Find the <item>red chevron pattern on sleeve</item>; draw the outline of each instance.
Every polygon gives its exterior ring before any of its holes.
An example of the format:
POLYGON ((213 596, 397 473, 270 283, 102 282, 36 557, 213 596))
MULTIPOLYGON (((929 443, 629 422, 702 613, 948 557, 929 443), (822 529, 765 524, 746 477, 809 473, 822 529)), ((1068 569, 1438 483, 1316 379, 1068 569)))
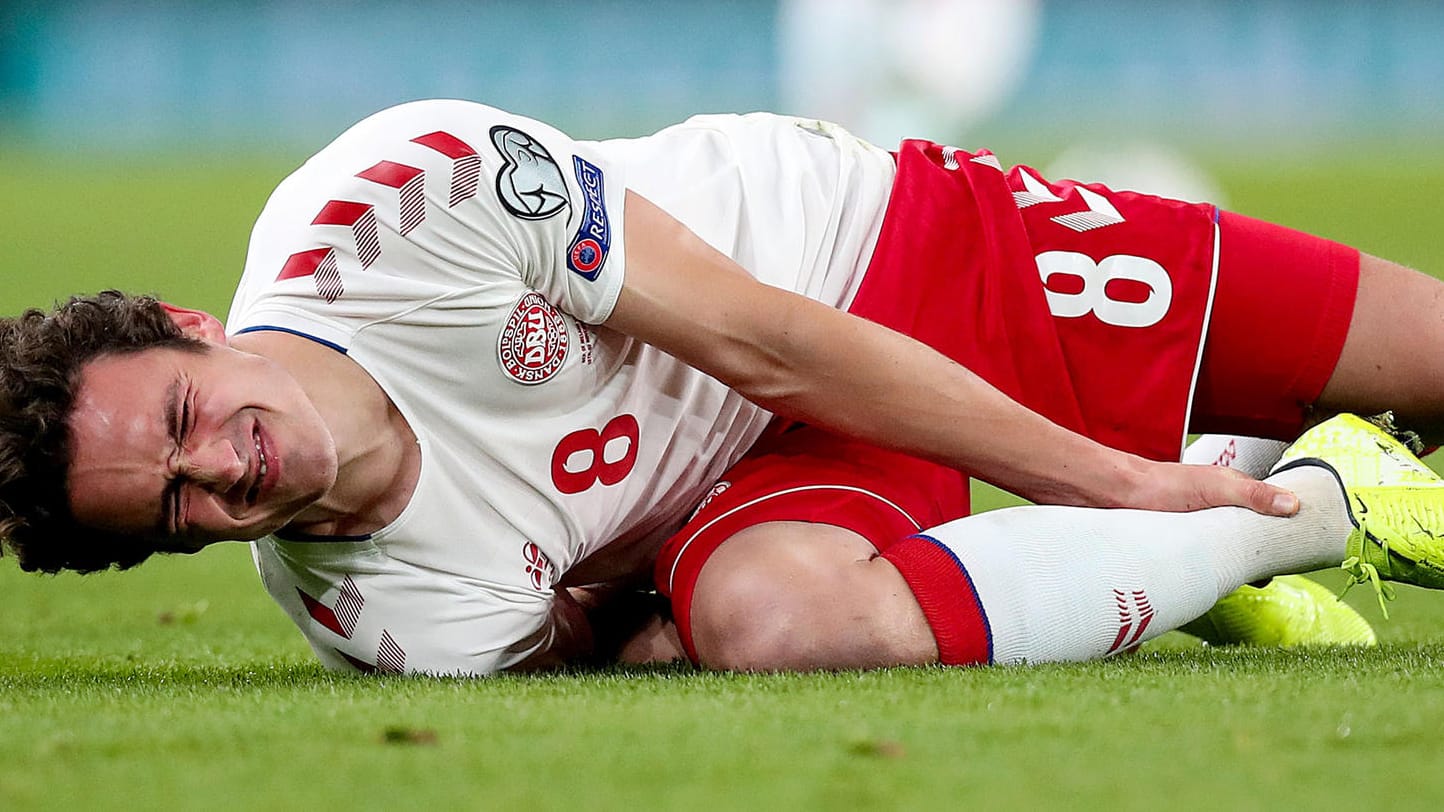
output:
POLYGON ((332 649, 343 658, 354 668, 364 674, 373 674, 377 673, 399 675, 404 673, 405 661, 405 654, 388 632, 383 630, 381 641, 378 647, 377 664, 373 664, 338 649, 332 649))
POLYGON ((406 235, 425 219, 424 195, 424 170, 419 168, 389 161, 382 161, 356 175, 359 178, 397 189, 399 194, 399 230, 402 235, 406 235))
POLYGON ((354 657, 339 649, 334 649, 336 653, 346 660, 355 669, 365 674, 371 674, 377 672, 377 667, 361 659, 354 657))
POLYGON ((364 598, 352 578, 348 575, 342 581, 335 603, 335 611, 343 626, 349 630, 354 628, 359 619, 360 614, 365 602, 364 598))
POLYGON ((357 246, 357 253, 363 268, 368 268, 379 256, 381 251, 374 205, 348 201, 332 200, 327 202, 313 220, 312 225, 338 225, 351 227, 357 246))
MULTIPOLYGON (((399 233, 405 236, 425 220, 425 170, 405 164, 384 160, 355 175, 359 178, 397 190, 399 233)), ((380 257, 382 250, 375 204, 333 199, 327 201, 311 222, 312 226, 349 226, 356 244, 356 253, 364 271, 380 257)), ((480 156, 471 145, 447 132, 437 131, 410 140, 452 159, 452 175, 448 208, 476 195, 479 186, 480 156)), ((329 305, 345 292, 334 249, 322 247, 289 255, 275 281, 313 275, 317 292, 329 305)))
POLYGON ((277 281, 304 276, 313 276, 317 293, 328 303, 334 302, 344 291, 333 248, 322 247, 290 255, 277 278, 277 281))
POLYGON ((383 630, 377 653, 377 669, 384 673, 400 674, 404 673, 405 661, 405 653, 387 631, 383 630))
POLYGON ((298 594, 312 619, 334 633, 344 638, 350 638, 350 630, 344 627, 332 609, 297 587, 298 594))
POLYGON ((437 151, 453 160, 452 182, 448 207, 453 207, 476 194, 480 173, 480 158, 475 149, 460 139, 443 131, 438 131, 412 139, 413 142, 437 151))
POLYGON ((329 630, 344 638, 349 639, 354 631, 364 604, 364 599, 351 577, 347 575, 340 586, 334 610, 299 588, 296 589, 308 613, 314 620, 329 630))

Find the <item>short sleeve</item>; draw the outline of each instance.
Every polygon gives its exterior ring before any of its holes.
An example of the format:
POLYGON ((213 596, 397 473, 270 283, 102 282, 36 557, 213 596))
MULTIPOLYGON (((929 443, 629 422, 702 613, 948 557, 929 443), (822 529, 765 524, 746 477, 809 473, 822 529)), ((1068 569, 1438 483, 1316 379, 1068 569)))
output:
POLYGON ((388 318, 398 311, 480 288, 497 288, 499 299, 514 298, 521 289, 540 292, 549 302, 583 321, 597 324, 609 318, 625 278, 622 215, 626 181, 598 143, 578 141, 543 123, 470 102, 432 99, 387 109, 351 127, 278 186, 253 229, 245 271, 226 325, 231 332, 280 321, 275 313, 298 312, 353 322, 388 318))
POLYGON ((373 549, 335 554, 346 542, 284 544, 264 538, 252 544, 253 557, 267 591, 292 619, 320 660, 330 669, 376 673, 485 676, 513 666, 551 645, 554 635, 550 595, 446 575, 391 559, 373 549))

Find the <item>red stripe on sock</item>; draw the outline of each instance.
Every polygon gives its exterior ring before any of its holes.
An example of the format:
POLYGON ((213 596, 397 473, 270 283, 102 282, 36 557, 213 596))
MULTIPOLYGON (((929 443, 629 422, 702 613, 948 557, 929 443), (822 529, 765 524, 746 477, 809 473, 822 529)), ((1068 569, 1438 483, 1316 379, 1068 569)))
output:
POLYGON ((1131 621, 1127 621, 1121 626, 1115 639, 1107 651, 1109 655, 1115 653, 1124 647, 1124 641, 1126 637, 1132 629, 1131 621))
POLYGON ((919 535, 906 538, 890 546, 882 555, 899 570, 915 596, 933 633, 942 663, 948 665, 986 664, 991 662, 991 632, 978 596, 965 569, 955 555, 938 541, 919 535))

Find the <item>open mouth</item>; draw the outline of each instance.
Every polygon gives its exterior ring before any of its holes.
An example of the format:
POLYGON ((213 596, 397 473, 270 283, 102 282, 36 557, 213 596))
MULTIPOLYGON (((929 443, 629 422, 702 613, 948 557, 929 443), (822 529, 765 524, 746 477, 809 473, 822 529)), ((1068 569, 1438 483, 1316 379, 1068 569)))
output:
POLYGON ((253 505, 258 501, 262 487, 269 471, 269 464, 262 441, 258 423, 253 429, 253 440, 255 455, 257 462, 256 473, 251 488, 247 491, 246 498, 248 504, 253 505))

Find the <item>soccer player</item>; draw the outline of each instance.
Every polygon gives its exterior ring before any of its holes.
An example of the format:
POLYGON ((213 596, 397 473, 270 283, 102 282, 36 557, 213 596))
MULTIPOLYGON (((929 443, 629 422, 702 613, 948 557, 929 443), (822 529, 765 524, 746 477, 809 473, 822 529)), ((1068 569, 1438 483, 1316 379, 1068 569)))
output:
MULTIPOLYGON (((636 579, 704 492, 780 415, 976 475, 1040 503, 1176 511, 1234 505, 1282 518, 1300 510, 1294 492, 1221 467, 1177 465, 1185 431, 1224 430, 1289 439, 1317 411, 1390 409, 1433 439, 1444 433, 1444 340, 1432 303, 1444 284, 1339 245, 1201 206, 1044 179, 985 154, 911 140, 891 154, 821 122, 766 115, 699 117, 645 138, 582 143, 536 121, 464 101, 422 101, 382 111, 350 129, 280 185, 260 216, 226 325, 208 314, 111 292, 4 323, 0 457, 1 532, 25 569, 90 571, 228 539, 252 539, 263 582, 329 666, 479 674, 564 660, 591 643, 583 605, 566 589, 636 579)), ((851 552, 839 547, 831 563, 845 569, 851 552)))

